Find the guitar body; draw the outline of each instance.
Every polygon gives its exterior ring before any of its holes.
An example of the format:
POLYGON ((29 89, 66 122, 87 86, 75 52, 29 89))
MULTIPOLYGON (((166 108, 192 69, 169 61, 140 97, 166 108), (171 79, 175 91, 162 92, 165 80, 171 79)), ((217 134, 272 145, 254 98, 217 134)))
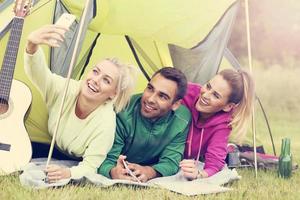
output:
POLYGON ((29 137, 24 125, 24 118, 27 111, 31 103, 32 97, 31 93, 28 87, 23 83, 13 79, 12 83, 10 96, 9 103, 8 102, 9 107, 6 113, 0 115, 0 175, 8 174, 19 170, 30 161, 32 153, 31 144, 29 137))
POLYGON ((24 125, 24 118, 27 110, 31 103, 31 93, 28 87, 21 82, 13 79, 21 35, 24 22, 24 18, 29 11, 30 5, 28 0, 16 0, 14 9, 15 13, 15 16, 12 22, 10 34, 0 72, 0 175, 5 175, 20 170, 30 161, 32 153, 31 144, 30 140, 24 125))

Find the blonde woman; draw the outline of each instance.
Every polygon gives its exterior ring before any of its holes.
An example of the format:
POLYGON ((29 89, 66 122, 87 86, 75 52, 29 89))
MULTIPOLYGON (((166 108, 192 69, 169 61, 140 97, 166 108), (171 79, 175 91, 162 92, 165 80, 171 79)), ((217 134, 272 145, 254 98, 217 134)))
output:
POLYGON ((240 70, 236 71, 231 69, 227 69, 220 72, 207 83, 203 87, 194 83, 189 83, 187 93, 183 100, 183 104, 188 107, 192 114, 192 122, 189 131, 185 148, 184 160, 179 163, 185 177, 189 179, 204 178, 214 175, 224 167, 227 150, 228 138, 233 128, 237 130, 237 137, 241 140, 246 132, 248 121, 251 116, 251 111, 254 99, 254 84, 252 78, 247 72, 240 70), (198 171, 197 164, 199 159, 204 161, 204 169, 198 171))
MULTIPOLYGON (((70 80, 67 96, 65 100, 65 107, 63 111, 56 139, 56 154, 58 159, 72 158, 81 160, 78 165, 70 168, 63 167, 55 165, 50 165, 46 170, 50 183, 67 178, 72 178, 77 179, 88 173, 96 173, 96 169, 102 163, 113 144, 116 124, 116 113, 122 110, 127 104, 134 89, 134 68, 120 63, 115 59, 105 59, 96 64, 88 74, 84 80, 80 81, 70 80)), ((46 103, 49 113, 48 127, 51 137, 54 131, 56 122, 58 115, 61 98, 66 79, 51 72, 47 66, 43 52, 39 45, 44 44, 54 47, 58 47, 60 42, 64 41, 64 33, 68 30, 63 27, 56 25, 46 25, 41 28, 36 30, 29 34, 25 55, 25 70, 27 75, 37 87, 41 93, 46 103)), ((42 151, 43 145, 33 143, 33 155, 42 155, 42 151)), ((46 148, 46 155, 47 155, 49 148, 46 148)))

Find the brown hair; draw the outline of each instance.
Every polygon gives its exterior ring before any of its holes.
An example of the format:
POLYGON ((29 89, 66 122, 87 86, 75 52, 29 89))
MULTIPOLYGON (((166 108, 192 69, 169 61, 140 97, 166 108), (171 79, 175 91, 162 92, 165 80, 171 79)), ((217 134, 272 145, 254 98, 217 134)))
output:
POLYGON ((183 98, 186 92, 187 88, 187 79, 184 73, 178 69, 173 67, 163 67, 157 71, 153 74, 152 78, 158 74, 162 75, 165 78, 172 81, 176 82, 177 86, 176 96, 174 100, 174 102, 183 98))
POLYGON ((220 75, 227 81, 231 88, 231 94, 229 98, 229 102, 235 103, 236 105, 233 111, 233 116, 232 120, 230 124, 236 131, 234 137, 237 142, 241 142, 247 132, 248 125, 250 120, 252 116, 252 110, 253 108, 255 95, 254 82, 250 74, 245 71, 240 69, 238 70, 226 69, 219 72, 219 76, 220 75))

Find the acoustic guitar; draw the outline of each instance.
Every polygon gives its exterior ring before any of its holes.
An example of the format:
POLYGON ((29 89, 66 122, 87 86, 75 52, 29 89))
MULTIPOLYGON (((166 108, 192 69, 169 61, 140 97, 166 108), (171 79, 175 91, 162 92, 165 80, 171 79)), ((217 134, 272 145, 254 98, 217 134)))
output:
POLYGON ((31 3, 30 1, 20 0, 16 0, 15 5, 15 16, 12 22, 11 30, 4 57, 0 74, 0 175, 4 175, 21 170, 23 166, 27 164, 30 161, 32 153, 31 144, 29 137, 24 125, 24 117, 31 103, 32 95, 31 97, 31 92, 25 84, 17 80, 13 79, 14 72, 19 46, 24 21, 24 17, 28 14, 31 3))

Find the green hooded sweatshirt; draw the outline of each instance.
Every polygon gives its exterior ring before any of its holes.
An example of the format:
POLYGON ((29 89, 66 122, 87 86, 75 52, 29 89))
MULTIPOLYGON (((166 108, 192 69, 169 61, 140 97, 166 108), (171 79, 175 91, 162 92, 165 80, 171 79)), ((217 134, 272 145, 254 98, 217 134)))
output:
POLYGON ((103 163, 98 169, 98 173, 110 178, 110 172, 113 167, 115 167, 117 160, 120 154, 127 156, 127 161, 145 166, 151 166, 163 176, 169 176, 175 174, 179 168, 179 163, 183 157, 183 153, 187 134, 191 117, 189 110, 184 106, 181 105, 176 111, 171 111, 164 116, 154 121, 153 121, 142 116, 140 112, 141 108, 141 102, 140 104, 142 93, 131 97, 131 102, 127 109, 121 112, 117 116, 117 126, 115 138, 113 146, 103 163))

